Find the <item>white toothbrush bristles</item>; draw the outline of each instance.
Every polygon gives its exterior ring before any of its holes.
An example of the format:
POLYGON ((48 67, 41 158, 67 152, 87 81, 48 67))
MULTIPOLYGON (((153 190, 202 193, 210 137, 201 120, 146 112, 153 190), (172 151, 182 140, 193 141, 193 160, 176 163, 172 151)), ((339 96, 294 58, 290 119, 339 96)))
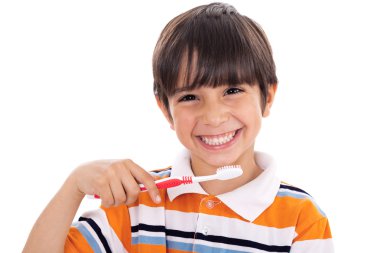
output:
POLYGON ((240 165, 231 165, 227 166, 224 166, 217 169, 216 173, 218 176, 218 178, 216 179, 222 180, 226 180, 234 178, 242 175, 243 173, 243 172, 240 165))
POLYGON ((235 178, 243 174, 243 172, 240 165, 232 165, 228 166, 225 166, 221 167, 216 170, 216 174, 211 175, 207 176, 199 176, 193 177, 193 182, 202 182, 212 180, 226 180, 230 179, 235 178))

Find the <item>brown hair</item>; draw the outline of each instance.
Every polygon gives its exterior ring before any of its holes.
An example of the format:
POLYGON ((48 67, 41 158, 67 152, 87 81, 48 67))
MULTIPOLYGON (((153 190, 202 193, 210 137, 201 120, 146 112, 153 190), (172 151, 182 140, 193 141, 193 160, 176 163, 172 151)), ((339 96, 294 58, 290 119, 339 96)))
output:
POLYGON ((176 17, 169 22, 162 31, 155 48, 153 58, 154 92, 169 111, 168 98, 173 95, 178 84, 181 63, 187 63, 183 86, 191 89, 203 86, 214 87, 221 85, 234 85, 245 83, 252 85, 258 84, 261 91, 261 101, 264 106, 267 96, 268 85, 277 84, 277 77, 275 71, 275 66, 270 45, 262 28, 255 22, 249 18, 238 13, 233 6, 221 3, 212 3, 208 5, 198 6, 176 17))

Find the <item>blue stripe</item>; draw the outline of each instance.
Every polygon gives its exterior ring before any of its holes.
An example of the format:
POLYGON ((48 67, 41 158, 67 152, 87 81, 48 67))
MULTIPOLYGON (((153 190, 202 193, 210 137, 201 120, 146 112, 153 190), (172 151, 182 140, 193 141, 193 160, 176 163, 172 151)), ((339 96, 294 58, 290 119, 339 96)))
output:
POLYGON ((161 237, 147 236, 138 236, 136 237, 132 237, 132 243, 133 245, 138 244, 142 244, 159 245, 164 245, 166 244, 166 240, 165 237, 161 237))
POLYGON ((184 251, 192 252, 193 246, 193 244, 192 243, 188 243, 172 241, 168 240, 167 243, 167 247, 168 249, 172 249, 184 251))
POLYGON ((220 248, 207 246, 198 244, 196 244, 194 248, 194 252, 211 253, 246 253, 249 251, 242 251, 227 249, 220 248))
POLYGON ((298 199, 305 199, 310 197, 306 195, 305 195, 292 192, 286 191, 279 191, 277 194, 277 196, 282 197, 290 196, 298 199))
POLYGON ((167 249, 172 249, 184 251, 192 252, 194 247, 195 252, 200 252, 225 253, 245 253, 248 251, 240 251, 220 248, 208 246, 197 244, 195 245, 191 243, 178 242, 169 240, 165 242, 165 238, 163 237, 143 236, 139 236, 137 237, 133 237, 132 240, 132 245, 139 244, 164 245, 167 243, 167 249))
POLYGON ((73 226, 75 226, 85 238, 91 247, 93 249, 94 253, 103 253, 95 239, 84 225, 78 222, 74 223, 73 226))
POLYGON ((162 177, 168 175, 172 174, 171 173, 171 170, 169 169, 170 170, 166 170, 158 172, 150 172, 151 175, 156 176, 162 177))
POLYGON ((293 192, 286 191, 282 192, 279 191, 277 194, 278 197, 289 197, 287 196, 293 197, 299 199, 309 199, 314 205, 320 213, 322 216, 326 217, 326 215, 320 208, 314 200, 314 199, 307 195, 298 194, 293 192))

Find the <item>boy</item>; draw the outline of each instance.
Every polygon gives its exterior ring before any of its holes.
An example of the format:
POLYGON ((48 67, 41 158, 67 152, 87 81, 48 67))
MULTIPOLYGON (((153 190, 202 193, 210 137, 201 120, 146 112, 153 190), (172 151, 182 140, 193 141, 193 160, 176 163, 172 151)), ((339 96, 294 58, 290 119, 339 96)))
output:
POLYGON ((25 246, 24 252, 273 252, 298 252, 328 253, 333 252, 330 230, 327 218, 307 193, 297 188, 280 182, 274 175, 273 162, 268 155, 254 151, 255 140, 259 132, 262 118, 269 115, 276 91, 277 79, 270 46, 264 33, 258 25, 250 19, 241 15, 230 5, 218 3, 193 8, 171 20, 163 30, 156 46, 153 57, 154 90, 158 105, 186 150, 180 154, 170 168, 148 173, 130 160, 107 160, 91 162, 80 166, 71 174, 37 221, 25 246), (171 176, 190 175, 200 176, 214 174, 218 167, 237 164, 241 166, 244 175, 227 181, 211 181, 158 190, 154 183, 155 179, 171 176), (95 194, 101 196, 103 208, 85 214, 69 228, 73 218, 85 194, 95 194), (144 184, 149 191, 140 193, 139 183, 144 184))

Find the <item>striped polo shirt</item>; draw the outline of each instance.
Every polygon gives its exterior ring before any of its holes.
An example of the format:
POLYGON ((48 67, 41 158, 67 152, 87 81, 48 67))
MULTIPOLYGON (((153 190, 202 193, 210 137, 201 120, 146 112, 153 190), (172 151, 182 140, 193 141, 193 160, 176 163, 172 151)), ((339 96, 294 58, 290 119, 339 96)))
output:
MULTIPOLYGON (((215 196, 207 194, 198 183, 191 184, 160 190, 162 202, 158 204, 152 202, 147 192, 142 192, 137 202, 129 207, 123 205, 116 207, 108 208, 102 207, 97 210, 85 213, 71 228, 65 244, 65 252, 159 252, 182 253, 191 252, 236 253, 251 252, 332 253, 333 247, 329 225, 327 218, 311 196, 303 190, 282 182, 275 176, 274 164, 272 158, 267 154, 256 152, 255 157, 257 164, 264 170, 259 176, 250 182, 230 192, 215 196)), ((152 172, 157 179, 172 176, 193 175, 190 165, 189 152, 182 152, 170 168, 152 172)))

